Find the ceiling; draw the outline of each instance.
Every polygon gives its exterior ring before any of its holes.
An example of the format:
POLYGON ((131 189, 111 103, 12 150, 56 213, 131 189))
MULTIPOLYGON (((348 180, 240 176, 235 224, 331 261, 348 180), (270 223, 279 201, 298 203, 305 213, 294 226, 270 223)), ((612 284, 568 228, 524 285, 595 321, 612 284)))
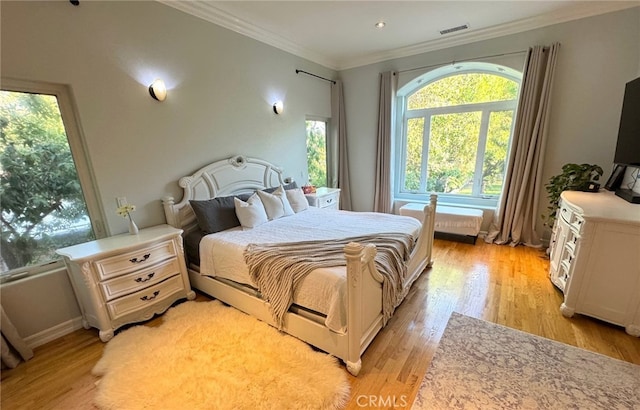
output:
POLYGON ((363 1, 206 1, 157 0, 162 3, 335 70, 340 70, 510 34, 640 5, 640 1, 579 1, 575 0, 553 1, 363 1), (439 31, 466 24, 470 28, 441 36, 439 31), (384 21, 387 25, 380 30, 374 26, 378 21, 384 21))

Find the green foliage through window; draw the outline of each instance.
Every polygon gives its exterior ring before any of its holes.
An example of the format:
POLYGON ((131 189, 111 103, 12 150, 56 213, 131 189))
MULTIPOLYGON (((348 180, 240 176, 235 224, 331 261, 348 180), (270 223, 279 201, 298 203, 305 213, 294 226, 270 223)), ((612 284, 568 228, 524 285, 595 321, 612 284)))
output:
POLYGON ((56 96, 5 91, 0 91, 0 177, 1 215, 0 272, 45 263, 56 258, 55 249, 93 239, 94 235, 92 230, 74 162, 72 157, 57 101, 56 96))
POLYGON ((307 120, 306 125, 307 158, 309 183, 315 186, 320 187, 327 186, 327 129, 325 121, 307 120))
POLYGON ((516 81, 497 75, 481 72, 449 75, 442 77, 413 92, 406 97, 404 117, 404 161, 401 192, 410 193, 444 193, 477 197, 497 197, 501 193, 519 85, 516 81))

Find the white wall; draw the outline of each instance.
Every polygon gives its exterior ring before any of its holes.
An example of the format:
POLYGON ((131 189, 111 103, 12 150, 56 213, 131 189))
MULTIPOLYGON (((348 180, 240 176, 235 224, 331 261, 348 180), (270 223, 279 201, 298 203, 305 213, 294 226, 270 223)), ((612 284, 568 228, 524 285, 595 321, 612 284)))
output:
MULTIPOLYGON (((547 45, 555 42, 561 43, 553 95, 553 102, 543 178, 545 182, 560 171, 563 164, 570 162, 600 164, 605 170, 604 181, 612 170, 624 84, 637 76, 640 53, 640 7, 552 26, 518 34, 342 71, 340 75, 344 83, 351 177, 354 210, 369 210, 373 208, 375 156, 377 122, 378 78, 380 72, 391 70, 400 71, 418 67, 524 50, 535 44, 547 45)), ((486 61, 514 66, 517 62, 511 57, 507 59, 490 59, 486 61)), ((546 193, 542 192, 539 215, 546 211, 546 193)), ((420 75, 424 70, 401 75, 402 84, 409 74, 420 75)), ((549 234, 539 221, 539 232, 549 234)))
MULTIPOLYGON (((213 161, 237 154, 264 158, 285 168, 285 175, 306 182, 305 115, 330 117, 330 83, 294 73, 297 68, 334 78, 333 71, 156 2, 148 1, 122 2, 84 1, 76 8, 66 1, 44 2, 1 2, 0 6, 1 20, 1 73, 3 77, 68 84, 73 92, 110 233, 115 234, 127 231, 126 221, 115 213, 115 196, 124 196, 139 208, 134 215, 140 228, 165 222, 160 200, 165 195, 179 196, 178 179, 213 161), (146 87, 157 77, 162 77, 169 88, 167 100, 161 104, 151 99, 146 87), (283 99, 285 114, 276 117, 271 108, 275 99, 283 99)), ((76 304, 64 274, 36 280, 2 287, 3 305, 10 315, 18 317, 17 328, 26 336, 69 320, 79 314, 78 308, 59 309, 76 304), (48 283, 57 291, 48 293, 42 283, 48 283), (29 303, 29 315, 20 314, 29 303)))

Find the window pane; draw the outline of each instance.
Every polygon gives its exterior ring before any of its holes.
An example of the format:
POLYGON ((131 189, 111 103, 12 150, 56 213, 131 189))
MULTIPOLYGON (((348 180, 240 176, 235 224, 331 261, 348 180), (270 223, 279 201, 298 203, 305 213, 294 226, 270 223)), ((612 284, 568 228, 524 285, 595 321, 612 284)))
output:
POLYGON ((502 111, 492 112, 489 118, 489 122, 483 167, 482 194, 498 196, 501 192, 506 164, 507 152, 514 112, 512 109, 507 111, 502 111))
POLYGON ((494 75, 481 73, 470 73, 446 77, 429 84, 407 98, 407 106, 409 110, 451 106, 476 103, 513 100, 517 97, 518 83, 506 78, 494 75))
POLYGON ((0 194, 2 201, 1 215, 0 272, 46 263, 56 258, 55 249, 95 239, 66 135, 56 97, 48 95, 0 91, 0 194))
POLYGON ((407 191, 418 191, 420 187, 422 167, 422 158, 425 118, 412 118, 407 120, 407 138, 406 155, 405 172, 404 189, 407 191))
POLYGON ((467 112, 441 115, 435 115, 431 117, 431 129, 429 141, 428 180, 427 190, 432 192, 464 194, 470 195, 472 190, 481 118, 481 112, 467 112))
POLYGON ((322 121, 308 120, 306 122, 308 177, 311 184, 318 187, 327 186, 327 158, 326 135, 326 122, 322 121))

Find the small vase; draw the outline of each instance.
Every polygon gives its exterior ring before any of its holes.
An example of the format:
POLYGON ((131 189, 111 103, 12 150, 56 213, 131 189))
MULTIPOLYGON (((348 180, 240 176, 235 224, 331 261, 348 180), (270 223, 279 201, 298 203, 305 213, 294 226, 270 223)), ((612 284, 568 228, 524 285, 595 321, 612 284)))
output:
POLYGON ((138 234, 139 230, 137 226, 134 221, 130 218, 129 219, 129 233, 132 235, 134 235, 138 234))

